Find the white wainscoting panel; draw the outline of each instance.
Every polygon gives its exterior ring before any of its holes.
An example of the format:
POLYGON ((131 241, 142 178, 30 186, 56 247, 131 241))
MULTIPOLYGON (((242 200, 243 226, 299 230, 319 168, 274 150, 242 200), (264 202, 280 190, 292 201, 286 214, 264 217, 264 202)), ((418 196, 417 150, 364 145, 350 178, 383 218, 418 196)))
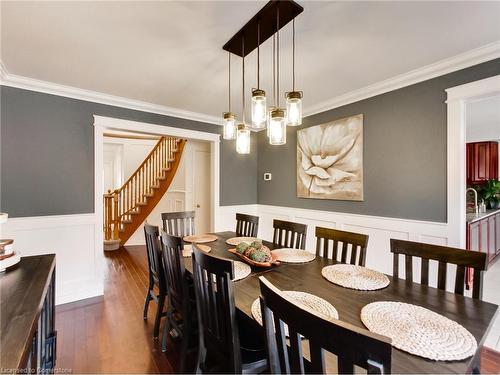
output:
POLYGON ((103 295, 103 253, 96 253, 95 214, 78 214, 72 215, 14 218, 10 218, 6 223, 2 224, 2 237, 14 238, 14 248, 20 250, 23 256, 27 256, 54 253, 56 254, 56 304, 61 304, 96 296, 103 295))
MULTIPOLYGON (((262 205, 245 205, 241 206, 228 206, 220 207, 218 211, 218 226, 215 230, 235 230, 235 213, 239 212, 252 214, 260 217, 259 226, 259 237, 268 240, 272 240, 273 232, 273 219, 279 219, 302 223, 308 225, 306 244, 306 250, 315 252, 315 227, 318 226, 361 233, 369 235, 366 266, 387 274, 392 274, 393 257, 390 251, 390 242, 391 238, 444 245, 448 245, 448 227, 446 223, 440 223, 403 219, 351 214, 335 212, 312 210, 278 206, 262 205)), ((416 259, 413 263, 415 280, 419 280, 420 272, 420 263, 416 259)), ((437 279, 437 266, 431 263, 430 268, 430 280, 437 279)), ((454 271, 451 267, 448 277, 450 287, 454 276, 454 271)), ((400 261, 400 271, 403 272, 404 262, 400 261)))

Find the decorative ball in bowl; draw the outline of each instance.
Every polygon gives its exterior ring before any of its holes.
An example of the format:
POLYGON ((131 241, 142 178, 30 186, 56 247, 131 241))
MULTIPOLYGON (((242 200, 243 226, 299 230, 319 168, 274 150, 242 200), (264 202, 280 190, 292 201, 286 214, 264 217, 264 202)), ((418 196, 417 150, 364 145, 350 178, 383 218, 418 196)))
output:
POLYGON ((228 250, 235 254, 249 264, 256 266, 263 267, 269 267, 280 264, 272 254, 269 248, 258 241, 255 241, 250 244, 242 242, 235 247, 228 250))

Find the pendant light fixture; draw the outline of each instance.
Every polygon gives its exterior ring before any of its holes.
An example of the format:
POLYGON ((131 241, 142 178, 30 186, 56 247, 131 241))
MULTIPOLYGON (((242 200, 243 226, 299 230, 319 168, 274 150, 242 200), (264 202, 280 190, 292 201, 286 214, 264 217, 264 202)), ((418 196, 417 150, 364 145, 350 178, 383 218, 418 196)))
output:
POLYGON ((289 126, 298 126, 302 124, 302 100, 303 92, 295 90, 295 18, 292 21, 292 28, 293 32, 292 41, 292 91, 287 93, 286 94, 286 102, 287 124, 289 126))
POLYGON ((249 128, 245 125, 245 55, 244 50, 245 52, 244 38, 242 38, 242 49, 243 53, 242 62, 242 123, 238 124, 237 130, 236 143, 236 149, 237 153, 242 154, 250 154, 250 132, 249 128))
POLYGON ((257 26, 257 88, 252 90, 251 111, 252 120, 252 124, 255 129, 263 129, 266 125, 266 118, 267 114, 266 103, 266 95, 264 90, 260 89, 260 21, 257 26))
POLYGON ((236 115, 231 112, 231 53, 229 53, 229 61, 228 90, 228 112, 223 112, 223 138, 227 140, 232 140, 236 139, 236 134, 237 130, 236 123, 236 115))
POLYGON ((286 123, 285 110, 281 108, 280 109, 279 96, 280 68, 280 51, 279 28, 280 30, 279 21, 279 5, 276 10, 276 23, 277 27, 276 36, 276 96, 275 108, 271 112, 269 127, 269 143, 272 145, 281 145, 286 144, 286 123))

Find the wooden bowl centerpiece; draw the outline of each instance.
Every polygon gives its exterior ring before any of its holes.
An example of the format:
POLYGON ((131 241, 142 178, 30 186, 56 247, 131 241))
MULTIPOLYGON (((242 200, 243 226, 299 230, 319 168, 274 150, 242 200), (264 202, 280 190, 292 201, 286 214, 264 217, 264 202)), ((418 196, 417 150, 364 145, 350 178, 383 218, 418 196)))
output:
POLYGON ((275 266, 281 264, 271 252, 269 248, 258 241, 255 241, 250 244, 242 242, 235 247, 237 248, 230 248, 228 251, 240 257, 244 261, 249 264, 253 266, 262 267, 270 267, 275 266))

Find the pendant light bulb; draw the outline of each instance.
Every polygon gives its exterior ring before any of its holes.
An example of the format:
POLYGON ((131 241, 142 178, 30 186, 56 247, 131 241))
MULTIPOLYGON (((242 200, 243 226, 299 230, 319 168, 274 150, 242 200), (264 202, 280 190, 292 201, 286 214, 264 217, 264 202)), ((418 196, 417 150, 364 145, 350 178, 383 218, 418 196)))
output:
POLYGON ((300 126, 302 123, 302 92, 293 91, 286 94, 286 102, 287 124, 289 126, 300 126))
POLYGON ((257 88, 252 90, 251 108, 251 112, 252 124, 255 129, 262 129, 266 126, 267 114, 266 109, 267 105, 266 100, 266 95, 264 90, 260 89, 260 22, 257 28, 257 88))
POLYGON ((236 123, 236 115, 233 113, 229 112, 225 112, 224 114, 223 112, 223 138, 227 140, 232 140, 236 139, 237 128, 236 123))
POLYGON ((231 112, 231 53, 229 53, 228 84, 228 112, 223 112, 223 139, 228 140, 232 140, 236 139, 236 134, 237 130, 236 123, 236 115, 231 112))
POLYGON ((252 92, 251 108, 252 120, 252 124, 254 128, 259 129, 263 129, 266 125, 266 111, 267 103, 265 93, 265 91, 260 89, 253 89, 252 92))
POLYGON ((283 109, 275 108, 271 113, 269 125, 269 143, 272 145, 281 145, 286 144, 286 124, 285 113, 283 109))
POLYGON ((287 123, 288 126, 298 126, 302 124, 302 100, 303 92, 295 90, 295 18, 292 22, 292 28, 293 32, 292 39, 292 91, 287 93, 286 94, 286 101, 287 123))
POLYGON ((237 130, 236 145, 236 149, 237 153, 242 154, 250 154, 250 130, 244 125, 246 124, 240 123, 242 124, 238 124, 237 130))

